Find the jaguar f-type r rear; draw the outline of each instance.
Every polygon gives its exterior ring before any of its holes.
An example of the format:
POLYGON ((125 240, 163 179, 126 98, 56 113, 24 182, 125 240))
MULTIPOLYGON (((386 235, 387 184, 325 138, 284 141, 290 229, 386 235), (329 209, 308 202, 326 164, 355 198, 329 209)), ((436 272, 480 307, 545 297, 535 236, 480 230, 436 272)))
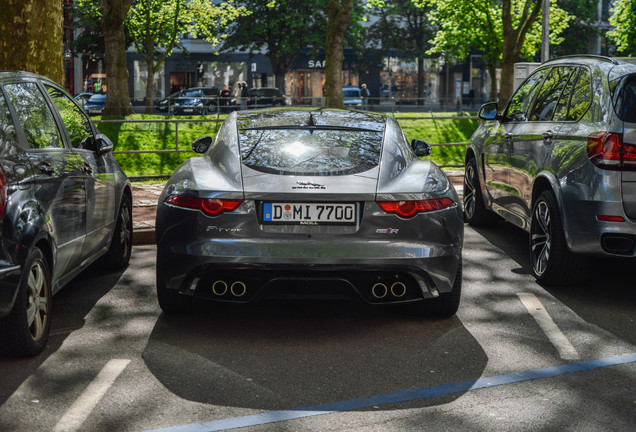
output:
POLYGON ((452 316, 458 309, 461 291, 463 221, 458 196, 445 174, 433 163, 419 157, 430 153, 430 146, 421 140, 407 141, 398 123, 389 115, 333 109, 304 110, 286 108, 235 112, 229 115, 214 138, 204 136, 193 143, 193 149, 203 155, 190 158, 170 178, 160 198, 156 222, 157 250, 157 292, 160 305, 165 312, 185 311, 202 300, 235 303, 247 303, 266 298, 306 297, 350 297, 375 305, 412 304, 424 314, 431 316, 452 316))

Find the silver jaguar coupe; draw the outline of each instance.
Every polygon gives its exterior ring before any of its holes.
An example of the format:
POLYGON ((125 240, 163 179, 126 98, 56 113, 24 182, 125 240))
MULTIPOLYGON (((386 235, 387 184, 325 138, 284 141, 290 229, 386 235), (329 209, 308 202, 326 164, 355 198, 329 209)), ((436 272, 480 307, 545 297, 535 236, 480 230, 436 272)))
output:
POLYGON ((189 310, 204 300, 231 303, 246 303, 265 298, 315 298, 350 297, 374 305, 407 304, 425 316, 452 316, 458 309, 461 293, 463 222, 460 200, 448 178, 434 163, 419 158, 428 155, 432 148, 420 139, 409 143, 400 127, 390 115, 345 110, 281 108, 235 112, 228 116, 214 139, 205 136, 193 142, 193 149, 202 156, 188 159, 170 178, 159 200, 156 223, 157 249, 157 293, 160 306, 166 313, 189 310))

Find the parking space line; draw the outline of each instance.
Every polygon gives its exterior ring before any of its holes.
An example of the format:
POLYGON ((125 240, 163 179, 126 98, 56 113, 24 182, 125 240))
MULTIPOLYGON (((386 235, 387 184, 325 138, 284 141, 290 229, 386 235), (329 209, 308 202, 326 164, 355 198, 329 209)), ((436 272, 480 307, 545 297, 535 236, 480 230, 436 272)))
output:
POLYGON ((554 322, 538 298, 534 294, 528 293, 516 293, 523 304, 545 334, 558 351, 561 358, 567 360, 576 360, 580 358, 578 353, 571 343, 554 322))
POLYGON ((145 432, 211 432, 280 422, 309 417, 367 408, 371 407, 412 401, 504 385, 586 371, 636 362, 636 352, 617 356, 526 371, 437 386, 403 391, 394 393, 293 409, 245 416, 151 430, 145 432))
POLYGON ((59 421, 52 432, 73 432, 78 430, 96 405, 130 361, 129 359, 111 359, 105 366, 79 397, 66 412, 59 421))

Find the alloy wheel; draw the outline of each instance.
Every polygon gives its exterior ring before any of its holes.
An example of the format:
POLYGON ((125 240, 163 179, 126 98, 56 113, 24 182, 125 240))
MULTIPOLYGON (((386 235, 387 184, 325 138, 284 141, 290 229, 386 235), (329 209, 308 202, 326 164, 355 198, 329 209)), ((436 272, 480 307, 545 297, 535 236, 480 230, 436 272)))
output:
POLYGON ((547 268, 550 259, 551 243, 551 217, 549 208, 547 202, 543 201, 539 201, 535 207, 531 227, 531 256, 533 268, 536 275, 540 276, 544 274, 547 268))
POLYGON ((123 205, 120 214, 120 243, 122 248, 123 258, 126 259, 129 253, 131 247, 132 237, 132 231, 131 220, 130 207, 127 205, 123 205))
POLYGON ((475 199, 476 189, 476 174, 472 164, 467 164, 465 168, 464 182, 463 191, 463 195, 464 211, 468 220, 472 219, 474 215, 476 203, 475 199))
POLYGON ((45 335, 49 317, 49 305, 48 290, 46 286, 46 278, 45 271, 41 263, 37 261, 33 263, 28 276, 27 287, 28 292, 27 315, 27 321, 30 333, 34 341, 38 341, 45 335))

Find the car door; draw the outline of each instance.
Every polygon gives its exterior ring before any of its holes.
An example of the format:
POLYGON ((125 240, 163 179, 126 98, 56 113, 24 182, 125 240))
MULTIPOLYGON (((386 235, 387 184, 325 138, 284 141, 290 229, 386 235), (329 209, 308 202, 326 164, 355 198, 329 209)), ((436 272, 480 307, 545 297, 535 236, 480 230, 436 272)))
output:
POLYGON ((107 244, 110 238, 115 221, 116 211, 115 185, 116 179, 111 166, 107 162, 103 155, 98 154, 95 147, 95 133, 90 121, 77 104, 60 89, 51 85, 45 85, 47 92, 57 108, 65 137, 68 141, 73 151, 81 156, 83 163, 82 173, 84 177, 84 185, 86 193, 86 237, 82 253, 85 259, 89 259, 102 250, 107 244))
POLYGON ((55 258, 52 273, 54 281, 71 271, 81 262, 82 252, 86 230, 86 195, 84 185, 84 164, 81 156, 66 146, 52 110, 39 84, 34 80, 24 80, 13 83, 9 83, 4 86, 4 90, 13 107, 18 123, 26 138, 26 153, 34 169, 33 182, 34 197, 46 214, 48 229, 53 241, 55 258))
POLYGON ((508 215, 504 212, 510 207, 511 198, 517 193, 511 183, 510 177, 511 165, 511 151, 513 147, 513 137, 526 122, 528 113, 536 94, 549 70, 550 69, 539 69, 532 74, 519 88, 513 95, 504 110, 503 119, 497 122, 484 140, 483 151, 485 184, 491 199, 496 210, 505 217, 508 215))
POLYGON ((512 137, 508 162, 509 181, 508 186, 509 196, 506 203, 506 209, 512 214, 509 216, 521 218, 516 223, 524 228, 530 221, 532 201, 532 190, 535 178, 545 165, 546 160, 552 151, 553 142, 559 133, 560 123, 553 121, 553 116, 561 97, 567 98, 571 94, 570 79, 577 68, 570 66, 560 66, 552 68, 543 81, 530 110, 526 121, 518 122, 512 131, 512 137))

